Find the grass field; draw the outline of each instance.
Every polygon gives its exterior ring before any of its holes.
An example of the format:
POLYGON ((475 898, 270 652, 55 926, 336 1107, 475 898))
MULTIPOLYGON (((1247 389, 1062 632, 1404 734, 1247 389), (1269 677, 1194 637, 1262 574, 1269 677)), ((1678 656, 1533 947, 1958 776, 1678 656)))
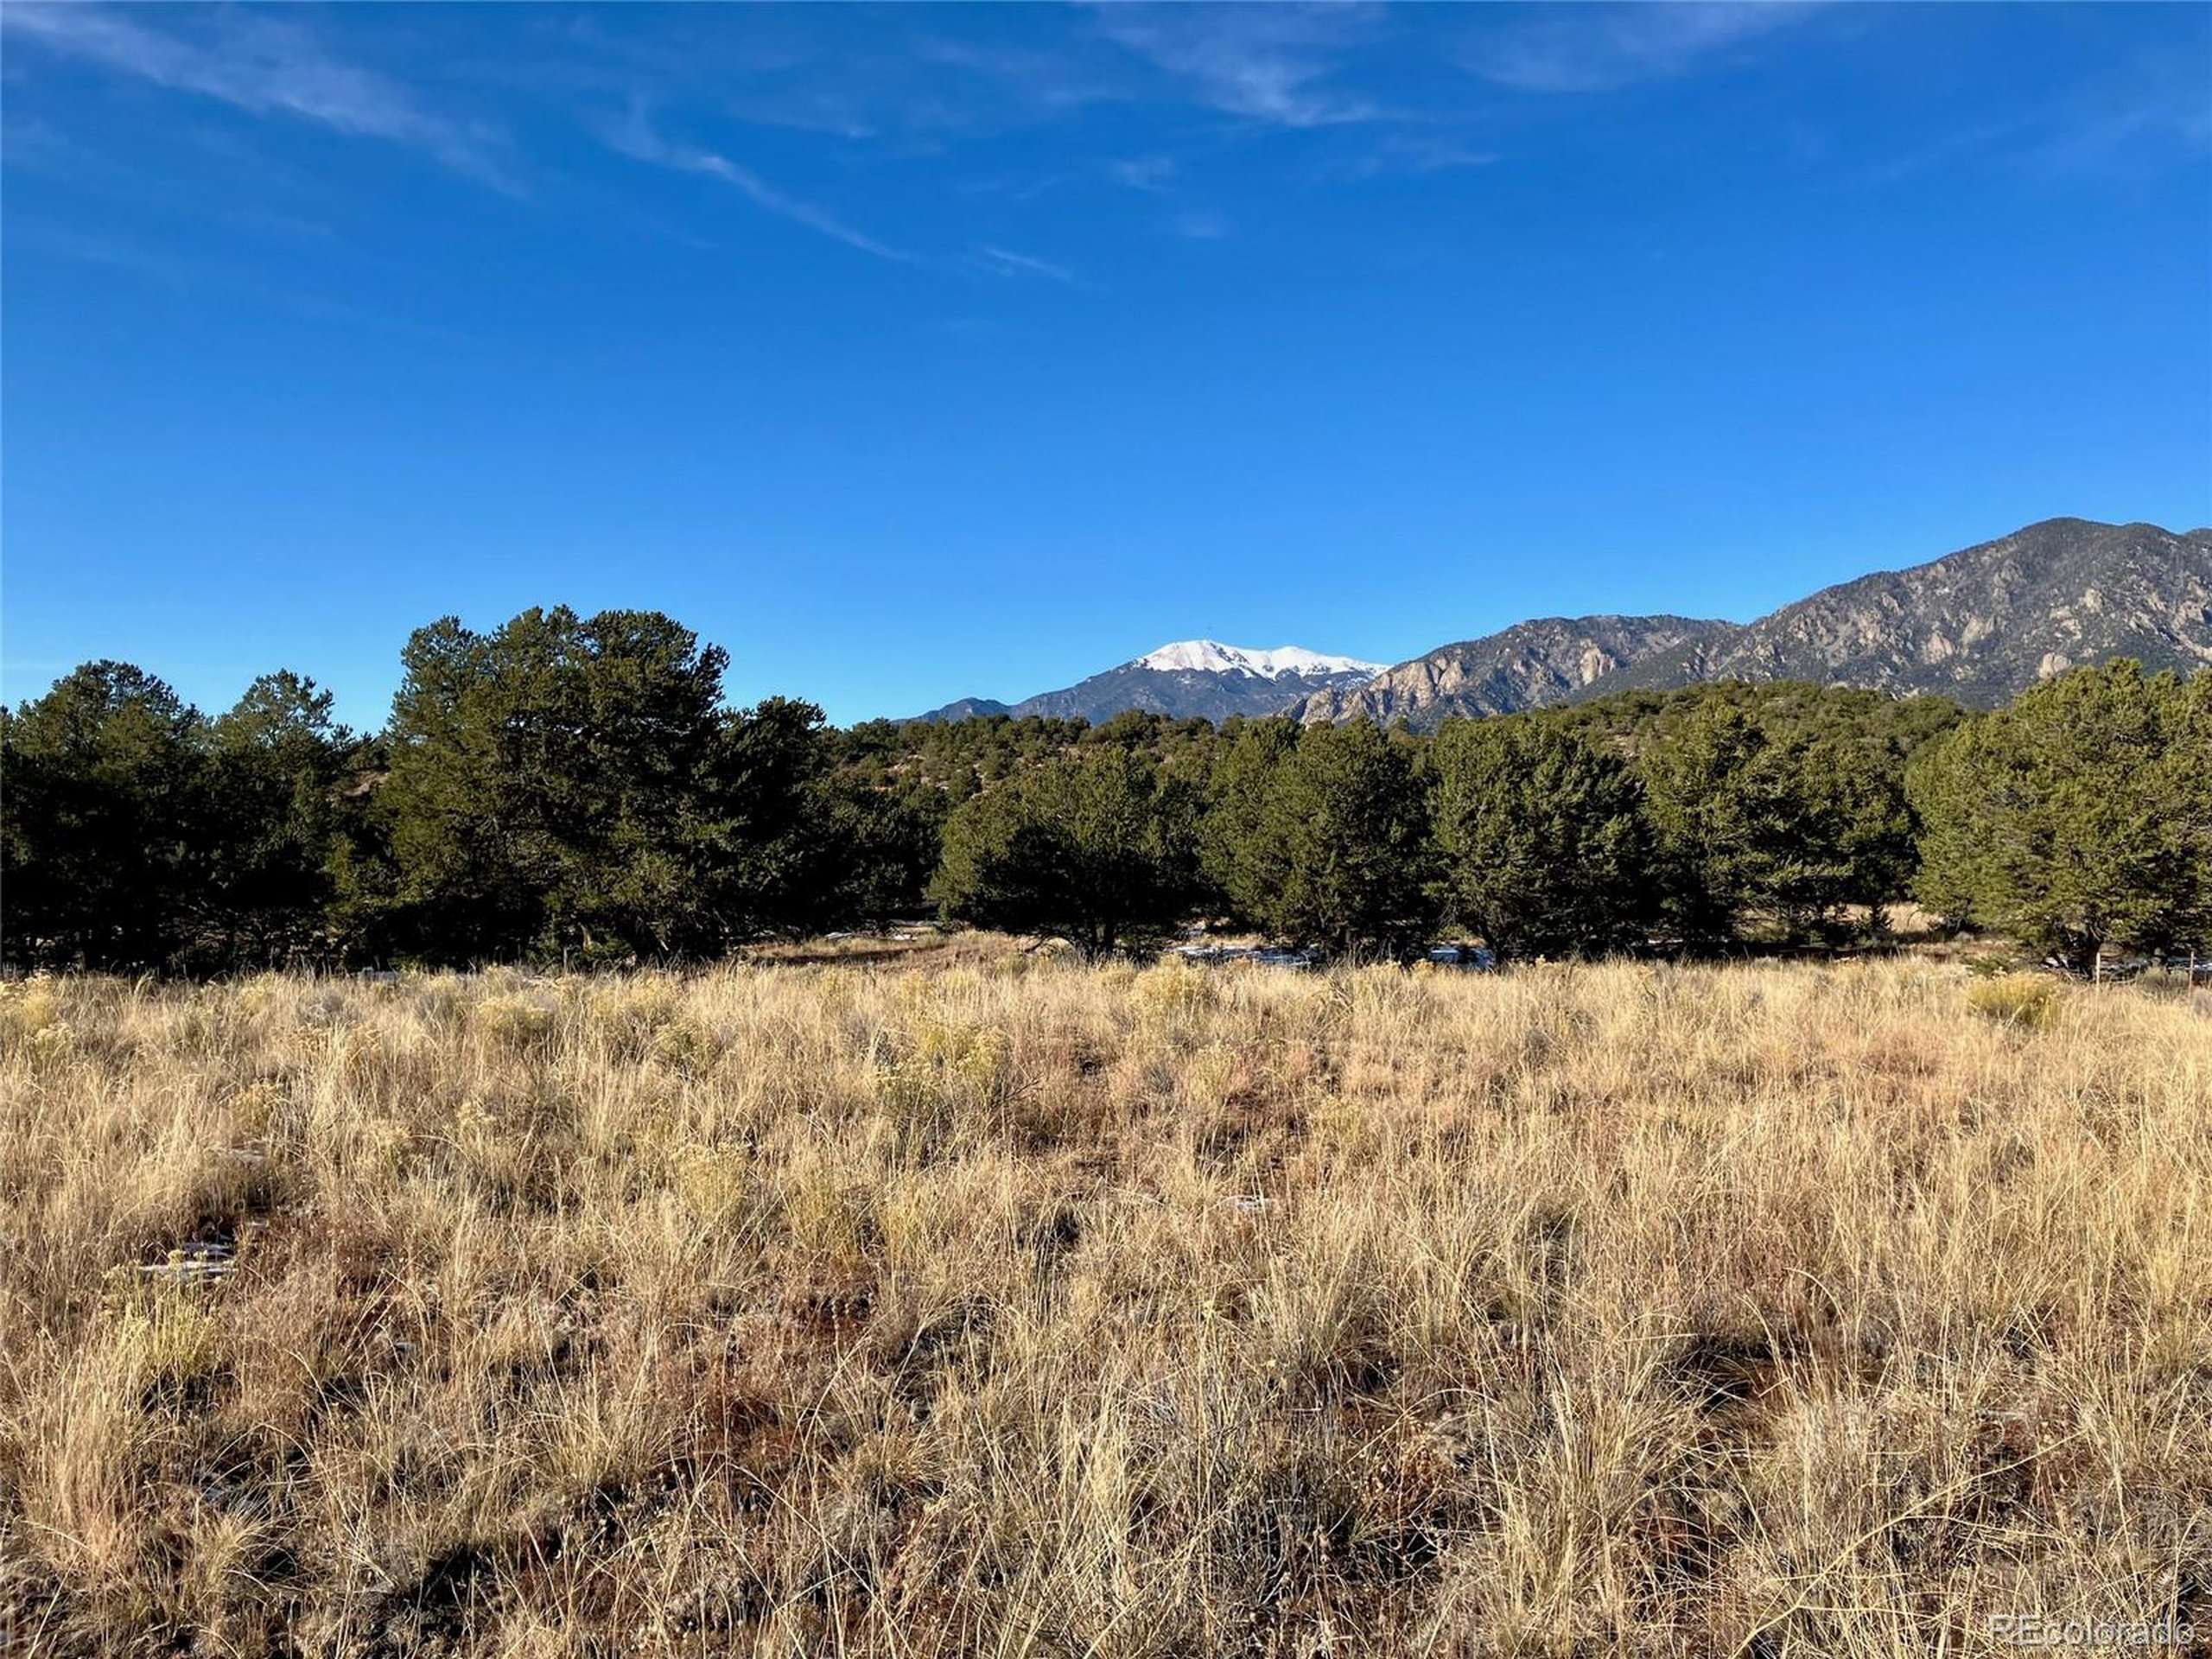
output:
POLYGON ((0 1628, 28 1651, 228 1654, 1906 1654, 1991 1651, 1993 1613, 2212 1622, 2212 1028, 2203 1001, 2137 988, 1991 993, 1942 963, 1537 969, 1497 976, 1075 967, 969 940, 902 955, 628 978, 410 977, 394 985, 273 977, 202 988, 41 980, 5 987, 0 1034, 0 1628))

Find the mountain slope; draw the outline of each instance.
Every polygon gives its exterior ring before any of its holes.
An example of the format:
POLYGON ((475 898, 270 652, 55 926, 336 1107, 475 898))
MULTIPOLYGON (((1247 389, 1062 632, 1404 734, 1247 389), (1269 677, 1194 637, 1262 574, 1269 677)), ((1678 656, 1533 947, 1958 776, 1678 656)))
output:
POLYGON ((1064 689, 1040 693, 1010 705, 977 698, 964 699, 920 716, 925 721, 949 721, 998 714, 1083 718, 1096 724, 1132 709, 1182 718, 1198 716, 1218 721, 1236 714, 1255 717, 1275 714, 1311 695, 1363 683, 1381 671, 1381 664, 1288 646, 1264 649, 1231 646, 1208 639, 1175 642, 1064 689))
POLYGON ((1663 689, 1712 678, 1796 678, 1900 692, 1937 692, 1972 704, 1998 704, 2053 672, 2116 656, 2139 657, 2150 670, 2212 667, 2212 530, 2177 534, 2147 524, 2116 525, 2058 518, 1899 572, 1878 573, 1824 589, 1730 633, 1692 639, 1628 665, 1581 693, 1591 696, 1627 688, 1663 689))
POLYGON ((1318 692, 1292 709, 1293 716, 1308 725, 1366 718, 1385 725, 1404 717, 1417 728, 1427 728, 1452 715, 1480 716, 1510 713, 1568 700, 1576 693, 1659 652, 1715 645, 1738 631, 1732 622, 1669 616, 1598 616, 1533 620, 1485 637, 1440 647, 1360 683, 1318 692))
POLYGON ((918 718, 933 722, 950 722, 973 718, 983 718, 1007 715, 1012 706, 990 698, 966 697, 931 711, 918 718))
POLYGON ((1821 590, 1745 626, 1669 615, 1544 618, 1441 648, 1392 668, 1287 647, 1259 652, 1205 640, 1178 642, 1069 687, 1007 704, 968 698, 922 717, 944 721, 998 714, 1081 716, 1096 723, 1128 709, 1213 719, 1287 712, 1309 724, 1363 718, 1427 728, 1452 715, 1487 716, 1635 689, 1669 689, 1713 678, 1800 679, 1890 691, 1940 693, 1972 704, 1999 704, 2049 674, 2122 654, 2185 672, 2212 665, 2212 529, 2175 533, 2154 525, 2057 518, 1907 569, 1878 573, 1821 590))

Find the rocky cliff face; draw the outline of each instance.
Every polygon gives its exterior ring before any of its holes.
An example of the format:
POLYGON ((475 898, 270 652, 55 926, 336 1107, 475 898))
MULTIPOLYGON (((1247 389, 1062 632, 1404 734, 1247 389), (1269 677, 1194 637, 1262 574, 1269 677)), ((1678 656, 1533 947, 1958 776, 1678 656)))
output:
POLYGON ((1711 646, 1738 631, 1732 623, 1673 616, 1601 616, 1532 620, 1488 637, 1444 646, 1388 671, 1363 685, 1315 693, 1291 709, 1292 716, 1310 724, 1367 718, 1386 725, 1402 718, 1423 730, 1447 717, 1501 715, 1562 702, 1657 652, 1711 646))
POLYGON ((1727 634, 1693 639, 1632 664, 1587 690, 1586 696, 1636 687, 1666 688, 1710 678, 1796 678, 1901 692, 1938 692, 1975 705, 1998 704, 2050 674, 2117 656, 2139 657, 2150 670, 2212 667, 2212 530, 2177 534, 2147 524, 2117 525, 2062 518, 1906 569, 1880 573, 1827 588, 1727 634))

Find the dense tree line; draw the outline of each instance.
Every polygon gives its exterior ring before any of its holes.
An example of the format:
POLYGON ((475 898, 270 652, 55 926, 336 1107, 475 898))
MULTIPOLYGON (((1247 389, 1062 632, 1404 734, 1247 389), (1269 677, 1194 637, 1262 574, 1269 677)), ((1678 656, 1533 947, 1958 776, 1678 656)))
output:
POLYGON ((265 677, 231 712, 209 721, 142 671, 113 662, 87 664, 0 720, 0 934, 10 961, 190 970, 288 961, 635 960, 709 956, 753 939, 881 918, 917 906, 938 858, 937 825, 889 794, 840 772, 818 709, 779 698, 735 712, 723 706, 724 653, 658 613, 531 610, 486 635, 445 618, 410 638, 390 721, 372 740, 333 724, 328 694, 288 673, 265 677))
POLYGON ((289 962, 631 961, 709 957, 752 940, 883 922, 928 908, 984 926, 1064 936, 1092 954, 1141 946, 1199 918, 1333 953, 1405 957, 1443 932, 1483 938, 1506 957, 1846 939, 1884 931, 1889 906, 1910 895, 1958 925, 1983 924, 2076 957, 2118 945, 2162 950, 2212 944, 2212 676, 2145 677, 2130 663, 2074 671, 1980 717, 1944 702, 1795 684, 1700 686, 1444 728, 1437 733, 1126 715, 1102 724, 1037 719, 827 726, 812 705, 778 698, 733 710, 724 700, 725 654, 658 613, 529 611, 486 634, 445 618, 410 639, 389 722, 374 735, 336 725, 328 694, 292 673, 270 674, 213 719, 134 666, 90 663, 0 719, 0 939, 11 963, 195 971, 289 962))
POLYGON ((332 723, 329 695, 288 672, 257 679, 232 710, 212 721, 182 702, 164 683, 129 664, 104 661, 79 667, 40 699, 0 715, 0 938, 10 959, 123 969, 151 966, 211 967, 276 956, 327 924, 340 908, 340 878, 333 861, 361 805, 355 782, 372 763, 373 745, 332 723))
MULTIPOLYGON (((1451 722, 1426 740, 1363 723, 1301 729, 1286 721, 1230 722, 1189 766, 1203 804, 1191 832, 1198 886, 1178 913, 1218 915, 1284 942, 1329 950, 1402 956, 1445 929, 1481 936, 1504 956, 1593 954, 1659 945, 1721 948, 1751 932, 1787 942, 1834 941, 1886 929, 1886 906, 1905 896, 1916 867, 1905 740, 1856 696, 1838 698, 1821 716, 1815 689, 1802 688, 1768 702, 1700 690, 1661 702, 1665 718, 1613 732, 1580 712, 1451 722)), ((996 864, 947 865, 938 890, 950 914, 988 924, 1001 885, 1055 895, 1065 911, 1088 886, 1081 858, 1060 846, 1031 868, 1013 854, 996 864)), ((1007 849, 1026 845, 1014 830, 1026 815, 1041 821, 1052 809, 1023 791, 986 790, 957 807, 947 826, 947 842, 988 822, 1007 849)), ((1109 749, 1076 747, 1042 766, 1072 774, 1109 777, 1109 749)), ((1172 839, 1192 817, 1183 805, 1160 806, 1150 833, 1172 839)), ((1073 934, 1073 918, 1043 913, 1032 899, 1027 926, 1073 934)))

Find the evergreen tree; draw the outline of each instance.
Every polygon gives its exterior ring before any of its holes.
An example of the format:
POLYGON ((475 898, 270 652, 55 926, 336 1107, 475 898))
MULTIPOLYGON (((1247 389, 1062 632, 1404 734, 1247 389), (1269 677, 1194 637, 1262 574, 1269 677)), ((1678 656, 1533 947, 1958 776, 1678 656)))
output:
POLYGON ((166 963, 188 943, 190 907, 200 886, 210 826, 204 818, 203 718, 164 683, 130 664, 102 660, 84 664, 57 682, 46 696, 0 717, 0 887, 5 887, 5 950, 12 961, 124 969, 166 963))
POLYGON ((1785 854, 1764 898, 1793 941, 1817 932, 1837 938, 1849 932, 1842 916, 1847 907, 1864 912, 1866 929, 1878 934, 1886 930, 1886 906, 1908 892, 1916 862, 1913 820, 1904 787, 1904 759, 1897 741, 1838 734, 1797 741, 1787 747, 1783 760, 1787 804, 1785 854))
POLYGON ((1297 748, 1300 728, 1286 718, 1241 722, 1219 749, 1205 785, 1205 809, 1199 830, 1200 866, 1210 907, 1229 910, 1246 922, 1255 921, 1246 903, 1260 904, 1274 877, 1277 862, 1264 828, 1281 768, 1297 748))
POLYGON ((400 905, 419 952, 455 960, 533 952, 618 957, 702 953, 790 923, 801 909, 792 889, 808 872, 800 811, 823 760, 818 710, 777 699, 743 716, 721 708, 724 654, 658 613, 607 612, 585 620, 564 608, 527 611, 490 635, 473 633, 451 617, 416 632, 403 656, 406 671, 390 725, 391 772, 381 793, 400 905))
POLYGON ((1779 719, 1774 732, 1734 700, 1709 699, 1648 747, 1641 761, 1668 914, 1683 941, 1694 946, 1720 944, 1756 921, 1790 941, 1845 932, 1847 907, 1861 909, 1872 928, 1884 925, 1885 906, 1907 891, 1914 861, 1913 822, 1904 789, 1902 747, 1897 741, 1826 720, 1834 705, 1815 705, 1814 716, 1779 719))
POLYGON ((1746 914, 1777 891, 1787 865, 1793 831, 1789 791, 1765 734, 1750 715, 1732 705, 1711 703, 1698 708, 1676 730, 1649 748, 1640 763, 1659 866, 1663 910, 1685 944, 1707 947, 1732 939, 1746 914))
POLYGON ((713 950, 732 943, 769 935, 791 935, 840 924, 850 917, 836 907, 836 887, 840 878, 836 853, 825 726, 818 706, 796 699, 770 697, 746 711, 721 715, 694 816, 692 832, 702 865, 693 885, 702 923, 697 943, 685 949, 713 950))
POLYGON ((1266 745, 1281 739, 1260 739, 1243 763, 1231 756, 1217 810, 1229 812, 1215 865, 1237 915, 1279 940, 1342 952, 1408 956, 1428 938, 1436 914, 1428 884, 1431 860, 1427 804, 1411 740, 1357 722, 1304 728, 1271 765, 1265 762, 1266 745))
POLYGON ((1916 759, 1908 784, 1923 828, 1918 889, 1924 901, 1952 916, 2005 929, 2086 965, 2112 943, 2158 950, 2207 944, 2212 927, 2212 673, 2184 684, 2170 674, 2146 679, 2135 662, 2122 660, 2059 676, 2026 691, 2012 704, 1937 741, 1916 759))
POLYGON ((1195 888, 1192 811, 1185 790, 1161 776, 1151 759, 1116 746, 1049 760, 970 799, 954 810, 944 826, 943 861, 931 889, 947 917, 1007 931, 1062 936, 1091 958, 1158 938, 1188 913, 1195 888))
POLYGON ((839 778, 823 785, 817 813, 823 843, 817 888, 823 898, 822 922, 827 926, 857 922, 880 930, 895 918, 917 915, 930 907, 929 884, 939 861, 942 824, 950 805, 943 797, 915 797, 883 786, 839 778))
POLYGON ((1626 763, 1578 735, 1546 722, 1510 720, 1448 722, 1434 739, 1433 804, 1440 868, 1440 890, 1448 910, 1502 956, 1598 956, 1642 942, 1655 907, 1651 836, 1642 814, 1641 785, 1626 763))
POLYGON ((209 929, 206 946, 211 963, 267 962, 323 944, 335 893, 332 866, 346 802, 341 797, 359 746, 331 716, 332 696, 308 680, 283 671, 257 678, 237 704, 207 728, 206 860, 196 899, 209 929))
POLYGON ((2155 788, 2162 810, 2166 849, 2168 904, 2161 924, 2145 931, 2145 944, 2171 951, 2193 949, 2199 957, 2212 956, 2212 670, 2205 670, 2164 692, 2164 750, 2155 788))

